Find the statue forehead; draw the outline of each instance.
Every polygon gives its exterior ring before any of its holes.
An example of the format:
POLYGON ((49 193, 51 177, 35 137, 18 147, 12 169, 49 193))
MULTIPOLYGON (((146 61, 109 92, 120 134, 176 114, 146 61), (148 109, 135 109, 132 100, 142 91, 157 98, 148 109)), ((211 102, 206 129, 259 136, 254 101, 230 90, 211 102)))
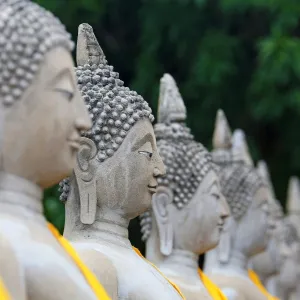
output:
MULTIPOLYGON (((106 160, 108 161, 106 162, 115 160, 115 156, 116 154, 120 153, 121 156, 132 151, 136 151, 139 148, 144 144, 148 142, 150 142, 150 144, 154 146, 155 142, 155 136, 153 131, 153 127, 149 119, 148 118, 145 118, 138 120, 128 132, 123 142, 117 150, 114 156, 106 160)), ((105 165, 106 161, 102 164, 105 165)))
POLYGON ((8 0, 0 3, 0 29, 1 33, 0 42, 0 64, 2 67, 0 74, 0 96, 4 104, 9 106, 22 97, 23 93, 32 83, 38 72, 47 52, 54 47, 61 46, 71 52, 73 44, 70 40, 70 36, 65 30, 64 26, 52 14, 31 1, 21 0, 8 0))

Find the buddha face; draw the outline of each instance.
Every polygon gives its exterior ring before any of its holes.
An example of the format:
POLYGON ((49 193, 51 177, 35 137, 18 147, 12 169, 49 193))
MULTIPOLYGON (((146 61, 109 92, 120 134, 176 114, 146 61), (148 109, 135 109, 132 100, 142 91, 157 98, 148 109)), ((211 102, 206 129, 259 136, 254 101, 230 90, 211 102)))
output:
POLYGON ((71 54, 65 49, 57 46, 46 54, 34 81, 19 101, 6 109, 3 145, 3 165, 4 171, 23 177, 36 183, 44 188, 51 186, 70 174, 74 166, 76 154, 79 146, 80 131, 89 129, 91 125, 84 103, 77 88, 75 75, 73 70, 74 66, 71 54))
POLYGON ((152 195, 156 192, 157 182, 157 177, 165 174, 165 168, 157 149, 155 136, 151 122, 146 118, 140 120, 131 128, 123 142, 113 156, 101 163, 95 158, 93 162, 96 169, 96 182, 98 205, 103 214, 108 214, 112 211, 128 219, 134 218, 150 208, 152 195))
POLYGON ((239 240, 238 245, 243 253, 250 257, 264 251, 267 247, 270 237, 274 228, 274 224, 273 220, 270 216, 269 211, 269 195, 267 187, 260 187, 256 192, 251 203, 249 208, 246 213, 238 223, 237 229, 235 233, 235 238, 239 240))
POLYGON ((217 246, 225 219, 229 215, 229 211, 227 203, 221 192, 219 181, 214 170, 209 171, 200 184, 193 197, 187 205, 183 209, 179 210, 173 205, 169 205, 169 210, 170 220, 174 229, 174 247, 177 248, 191 251, 198 254, 201 254, 217 246))
POLYGON ((281 242, 283 238, 282 226, 282 222, 276 222, 276 227, 269 241, 266 251, 258 254, 254 258, 253 256, 252 262, 253 268, 259 275, 263 275, 265 277, 270 276, 279 272, 282 261, 280 249, 281 242))

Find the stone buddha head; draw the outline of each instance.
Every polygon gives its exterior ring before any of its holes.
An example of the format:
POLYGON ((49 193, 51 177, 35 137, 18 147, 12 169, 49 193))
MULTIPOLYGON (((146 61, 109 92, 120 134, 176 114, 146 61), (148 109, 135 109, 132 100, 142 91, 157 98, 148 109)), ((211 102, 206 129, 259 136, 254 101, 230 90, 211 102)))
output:
POLYGON ((281 292, 285 295, 289 294, 295 291, 299 283, 300 275, 300 239, 298 234, 297 229, 287 216, 284 221, 284 231, 282 243, 280 248, 282 257, 282 262, 279 275, 279 285, 281 292))
POLYGON ((73 168, 75 161, 75 155, 79 146, 78 141, 81 131, 89 129, 91 124, 85 107, 77 87, 73 61, 71 55, 73 44, 68 33, 58 19, 49 12, 28 0, 2 0, 0 4, 0 63, 1 67, 0 76, 0 100, 4 108, 2 113, 1 166, 1 171, 22 177, 39 185, 44 188, 49 187, 69 175, 73 168))
POLYGON ((232 135, 226 118, 223 111, 219 110, 217 115, 213 143, 214 149, 212 153, 213 161, 220 167, 219 171, 220 181, 223 193, 230 207, 231 215, 228 219, 223 230, 221 240, 219 247, 219 261, 223 263, 228 262, 230 255, 233 246, 237 252, 242 253, 246 257, 250 257, 266 249, 272 225, 269 215, 269 201, 270 195, 265 182, 259 175, 257 171, 254 167, 248 149, 243 131, 237 129, 232 135))
POLYGON ((227 204, 221 192, 216 166, 213 162, 210 154, 203 145, 195 141, 189 129, 185 124, 186 110, 184 103, 174 80, 169 74, 165 74, 160 81, 160 90, 159 101, 158 122, 155 126, 155 132, 158 148, 166 167, 166 175, 158 180, 158 189, 152 200, 152 209, 141 216, 141 221, 143 240, 147 240, 147 257, 156 263, 158 258, 150 257, 151 245, 151 236, 156 234, 160 253, 163 257, 170 255, 174 249, 187 250, 196 254, 200 254, 214 247, 218 244, 224 220, 228 215, 228 209, 227 204))
POLYGON ((76 72, 79 88, 82 94, 92 120, 92 128, 83 134, 73 176, 69 179, 64 180, 60 185, 62 201, 66 201, 66 227, 81 226, 94 223, 97 217, 110 219, 117 215, 121 218, 130 219, 134 218, 148 209, 151 204, 151 198, 157 187, 157 177, 165 173, 163 162, 158 153, 152 123, 154 119, 149 106, 145 100, 135 92, 124 86, 123 81, 119 79, 119 74, 108 64, 104 54, 93 32, 92 27, 87 24, 81 24, 79 28, 77 48, 77 67, 76 72))
POLYGON ((280 201, 276 200, 274 189, 271 181, 270 176, 267 165, 264 161, 259 161, 257 165, 257 170, 266 183, 270 193, 270 216, 273 220, 274 228, 266 250, 265 252, 260 253, 254 257, 251 261, 252 267, 258 274, 261 278, 265 278, 275 274, 279 273, 282 261, 281 256, 280 247, 282 242, 283 236, 283 219, 284 215, 282 207, 279 202, 280 201))
POLYGON ((284 294, 288 294, 295 291, 299 282, 300 276, 300 239, 297 218, 299 214, 300 210, 300 188, 299 179, 294 176, 290 178, 287 191, 287 210, 289 214, 284 220, 284 226, 283 239, 281 245, 281 258, 282 262, 280 270, 279 278, 279 282, 280 288, 284 294))

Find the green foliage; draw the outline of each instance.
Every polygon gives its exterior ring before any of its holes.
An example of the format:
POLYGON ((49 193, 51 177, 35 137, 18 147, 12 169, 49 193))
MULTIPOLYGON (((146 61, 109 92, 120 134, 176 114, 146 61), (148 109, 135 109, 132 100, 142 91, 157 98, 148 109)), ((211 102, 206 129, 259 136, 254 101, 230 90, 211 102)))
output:
MULTIPOLYGON (((113 64, 125 82, 144 96, 156 113, 159 81, 164 72, 169 72, 177 81, 188 110, 188 120, 196 139, 210 147, 216 109, 223 108, 233 128, 240 127, 247 133, 251 150, 255 160, 264 158, 269 165, 278 197, 284 204, 288 177, 292 175, 300 175, 300 135, 297 130, 300 119, 300 47, 299 32, 300 1, 295 0, 127 0, 39 0, 38 3, 53 11, 76 38, 78 25, 84 21, 91 24, 110 63, 113 64)), ((58 202, 56 193, 52 190, 45 202, 46 212, 49 219, 62 228, 63 220, 63 205, 58 202)), ((133 229, 137 227, 136 222, 133 229)))

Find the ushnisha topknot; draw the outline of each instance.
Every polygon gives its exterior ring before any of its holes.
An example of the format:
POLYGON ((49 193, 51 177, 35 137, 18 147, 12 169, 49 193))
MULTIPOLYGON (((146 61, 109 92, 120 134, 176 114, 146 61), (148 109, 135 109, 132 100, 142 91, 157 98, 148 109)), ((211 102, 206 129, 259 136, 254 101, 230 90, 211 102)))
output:
POLYGON ((42 61, 46 53, 53 48, 59 46, 66 48, 68 51, 72 51, 74 45, 70 38, 70 34, 66 32, 64 25, 52 14, 38 5, 28 0, 0 0, 0 64, 1 68, 0 77, 0 97, 5 105, 11 105, 21 98, 22 95, 31 84, 39 70, 42 61))
MULTIPOLYGON (((160 89, 158 118, 159 122, 154 127, 157 142, 157 146, 160 154, 166 167, 166 176, 157 179, 159 186, 165 186, 171 188, 173 195, 173 204, 179 209, 183 209, 192 198, 203 179, 210 170, 217 170, 217 166, 212 161, 211 155, 203 145, 195 141, 193 136, 190 132, 190 129, 184 124, 186 117, 186 109, 182 98, 178 90, 175 80, 168 74, 164 74, 160 82, 160 89)), ((145 213, 141 217, 141 221, 143 240, 147 240, 151 232, 152 214, 150 211, 145 213)))
POLYGON ((265 161, 262 160, 257 163, 257 170, 259 174, 265 181, 270 193, 271 198, 270 201, 270 212, 273 217, 283 219, 284 215, 283 209, 280 203, 276 198, 274 188, 271 179, 268 167, 265 161))
MULTIPOLYGON (((91 26, 87 24, 80 24, 78 32, 77 55, 77 64, 76 73, 78 81, 78 85, 92 120, 92 128, 88 131, 82 134, 95 142, 98 151, 97 158, 101 163, 113 155, 119 148, 129 131, 138 120, 146 118, 153 122, 154 118, 152 111, 147 102, 139 95, 135 92, 124 86, 124 82, 119 79, 119 74, 113 70, 113 67, 108 64, 104 54, 94 34, 91 26)), ((61 197, 63 201, 67 200, 68 192, 69 191, 68 180, 64 180, 60 185, 61 197)))
POLYGON ((294 176, 292 176, 289 180, 288 188, 287 201, 287 212, 291 215, 296 214, 294 215, 299 215, 300 213, 300 183, 298 178, 294 176))
POLYGON ((235 219, 240 219, 247 211, 252 201, 255 194, 260 187, 267 186, 266 182, 258 173, 254 166, 248 150, 244 132, 242 130, 238 129, 232 134, 225 115, 223 111, 219 109, 217 115, 213 140, 213 145, 214 149, 212 153, 213 160, 220 168, 218 173, 220 180, 222 191, 230 207, 232 215, 235 219))

